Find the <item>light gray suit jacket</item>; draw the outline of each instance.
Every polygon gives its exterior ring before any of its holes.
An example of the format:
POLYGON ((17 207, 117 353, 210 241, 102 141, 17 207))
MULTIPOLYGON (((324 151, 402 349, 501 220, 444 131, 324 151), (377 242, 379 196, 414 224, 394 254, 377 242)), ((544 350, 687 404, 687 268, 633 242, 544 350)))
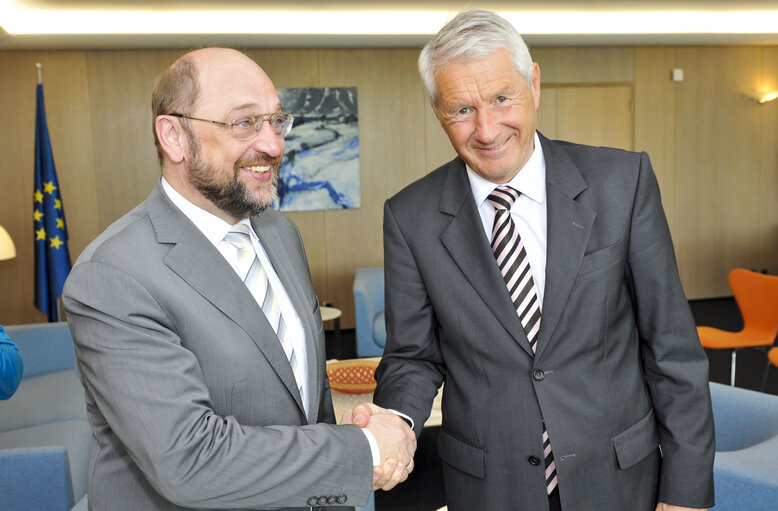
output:
POLYGON ((537 352, 534 357, 500 274, 474 202, 463 162, 456 158, 386 201, 384 223, 387 344, 377 375, 376 404, 408 413, 419 426, 426 420, 438 386, 445 380, 439 443, 450 510, 501 509, 540 511, 547 509, 541 430, 545 419, 555 456, 562 507, 564 511, 654 511, 657 499, 694 508, 713 505, 712 469, 714 441, 706 359, 678 275, 674 253, 654 174, 646 155, 551 141, 541 136, 547 175, 547 258, 545 291, 537 352))
POLYGON ((336 427, 325 365, 323 328, 317 299, 313 291, 302 241, 295 225, 283 215, 269 209, 251 220, 305 328, 310 394, 307 418, 288 361, 276 336, 253 297, 222 255, 169 199, 158 183, 146 201, 112 225, 81 253, 66 283, 63 298, 76 348, 78 369, 86 391, 87 409, 93 433, 88 495, 91 510, 129 510, 306 508, 313 503, 365 505, 371 488, 372 460, 369 444, 358 427, 336 427))

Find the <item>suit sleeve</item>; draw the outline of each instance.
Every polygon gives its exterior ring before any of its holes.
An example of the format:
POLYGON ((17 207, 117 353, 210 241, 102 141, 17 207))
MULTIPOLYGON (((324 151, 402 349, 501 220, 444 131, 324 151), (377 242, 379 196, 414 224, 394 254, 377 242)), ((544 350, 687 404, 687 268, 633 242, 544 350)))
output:
POLYGON ((373 401, 380 406, 396 410, 410 417, 414 422, 416 435, 420 435, 422 427, 430 413, 433 401, 443 380, 443 363, 437 336, 437 319, 414 255, 406 240, 392 208, 392 202, 386 201, 384 212, 384 237, 385 311, 387 338, 384 354, 376 373, 377 386, 373 401))
POLYGON ((628 258, 628 265, 646 379, 658 421, 663 459, 658 500, 670 504, 696 508, 705 508, 713 506, 713 476, 712 471, 715 443, 708 377, 708 361, 697 335, 696 328, 680 281, 671 237, 662 206, 657 182, 647 155, 643 153, 631 224, 628 258))
MULTIPOLYGON (((349 504, 362 505, 367 502, 371 488, 372 465, 369 445, 362 432, 356 427, 325 424, 302 426, 256 426, 241 424, 232 416, 220 416, 214 411, 206 380, 197 357, 186 348, 163 305, 131 275, 106 263, 86 261, 75 266, 67 282, 64 298, 69 322, 76 344, 79 372, 87 393, 87 403, 93 428, 111 430, 126 453, 158 493, 179 506, 198 508, 243 509, 309 506, 307 499, 324 488, 347 488, 349 504)), ((189 328, 198 325, 194 317, 189 320, 189 328)))

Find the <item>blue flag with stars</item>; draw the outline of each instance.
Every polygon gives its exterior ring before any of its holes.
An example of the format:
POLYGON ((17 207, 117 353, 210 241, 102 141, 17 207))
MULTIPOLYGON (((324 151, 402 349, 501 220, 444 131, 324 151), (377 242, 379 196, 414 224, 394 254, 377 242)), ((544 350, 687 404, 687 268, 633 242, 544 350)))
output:
POLYGON ((70 258, 67 243, 68 239, 63 206, 55 169, 47 125, 42 84, 38 83, 37 90, 35 156, 35 175, 33 204, 35 259, 35 307, 47 315, 50 322, 59 321, 58 299, 62 292, 62 288, 71 268, 70 258))

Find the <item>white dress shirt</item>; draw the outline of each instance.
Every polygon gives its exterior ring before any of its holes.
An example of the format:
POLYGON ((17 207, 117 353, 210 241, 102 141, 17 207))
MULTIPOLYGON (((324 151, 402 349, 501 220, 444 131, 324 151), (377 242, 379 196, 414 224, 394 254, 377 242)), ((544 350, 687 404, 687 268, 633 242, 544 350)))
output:
MULTIPOLYGON (((545 162, 538 135, 534 134, 534 150, 524 167, 506 184, 522 193, 512 206, 510 212, 526 250, 538 295, 539 305, 542 309, 545 279, 547 237, 546 182, 545 162)), ((491 240, 492 231, 496 210, 486 198, 498 185, 483 178, 466 166, 469 181, 487 239, 491 240)))
MULTIPOLYGON (((298 382, 302 389, 302 400, 307 412, 309 391, 308 382, 307 351, 302 323, 269 258, 248 219, 244 219, 239 222, 249 226, 249 231, 254 249, 268 276, 269 282, 277 299, 286 324, 297 360, 301 366, 302 382, 298 382)), ((182 211, 217 249, 237 274, 241 277, 238 267, 238 248, 223 239, 231 228, 231 224, 193 204, 174 189, 163 177, 161 181, 163 189, 172 202, 182 211)))

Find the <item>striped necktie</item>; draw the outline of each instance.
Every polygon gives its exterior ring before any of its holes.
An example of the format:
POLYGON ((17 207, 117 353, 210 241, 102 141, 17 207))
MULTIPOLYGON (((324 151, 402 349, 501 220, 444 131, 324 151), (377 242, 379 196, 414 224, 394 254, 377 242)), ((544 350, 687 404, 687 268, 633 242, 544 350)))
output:
POLYGON ((232 226, 224 239, 238 249, 238 267, 239 273, 247 287, 261 308, 271 326, 276 333, 291 366, 299 390, 302 396, 302 381, 301 366, 295 354, 291 340, 281 310, 280 305, 270 284, 267 273, 256 254, 246 224, 239 223, 232 226))
MULTIPOLYGON (((541 314, 538 297, 527 254, 520 236, 510 214, 511 207, 520 194, 518 191, 508 186, 501 186, 494 189, 487 199, 495 207, 496 211, 493 227, 491 244, 497 263, 505 282, 515 309, 529 341, 533 354, 536 352, 538 335, 541 321, 541 314)), ((554 490, 558 483, 555 464, 548 433, 544 423, 542 434, 546 474, 546 484, 548 495, 554 490)))

